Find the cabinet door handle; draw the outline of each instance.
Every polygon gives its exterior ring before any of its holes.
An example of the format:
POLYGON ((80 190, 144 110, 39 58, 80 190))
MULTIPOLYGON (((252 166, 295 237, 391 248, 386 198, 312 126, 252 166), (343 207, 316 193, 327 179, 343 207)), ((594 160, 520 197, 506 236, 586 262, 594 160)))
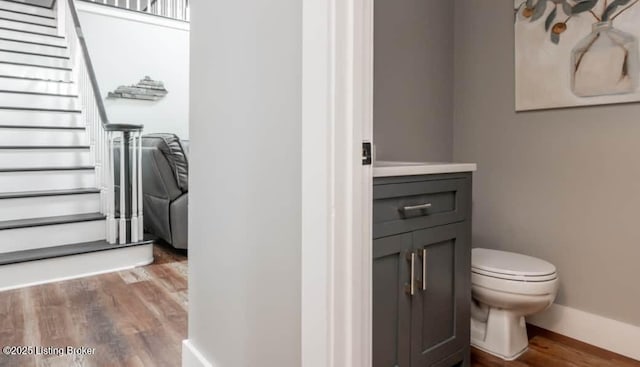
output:
POLYGON ((411 296, 414 296, 415 292, 415 262, 416 256, 415 252, 410 252, 412 253, 407 253, 407 260, 410 261, 410 282, 409 284, 405 286, 405 292, 411 296))
POLYGON ((432 204, 430 203, 427 203, 418 205, 410 206, 406 206, 401 209, 404 212, 418 210, 422 210, 427 209, 432 207, 432 204))
POLYGON ((422 290, 426 292, 427 286, 427 249, 422 249, 422 290))

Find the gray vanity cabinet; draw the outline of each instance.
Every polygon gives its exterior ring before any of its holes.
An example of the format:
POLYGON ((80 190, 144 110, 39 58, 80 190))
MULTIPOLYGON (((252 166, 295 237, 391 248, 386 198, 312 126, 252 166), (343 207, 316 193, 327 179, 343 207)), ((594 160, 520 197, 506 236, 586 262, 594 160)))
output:
POLYGON ((410 268, 407 259, 412 247, 412 233, 407 233, 374 240, 374 258, 373 285, 373 312, 374 326, 373 351, 374 367, 410 366, 411 336, 407 331, 411 328, 411 301, 405 292, 406 279, 410 276, 410 268))
POLYGON ((471 173, 379 178, 374 179, 373 299, 373 367, 390 367, 469 366, 469 333, 471 292, 470 285, 470 225, 471 173))

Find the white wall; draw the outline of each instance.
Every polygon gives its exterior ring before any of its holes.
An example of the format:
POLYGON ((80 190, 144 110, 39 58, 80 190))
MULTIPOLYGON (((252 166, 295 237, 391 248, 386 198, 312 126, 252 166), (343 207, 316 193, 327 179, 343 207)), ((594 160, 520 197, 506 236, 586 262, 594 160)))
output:
POLYGON ((192 2, 191 43, 191 138, 189 232, 189 343, 216 367, 246 367, 267 366, 298 367, 301 363, 301 107, 302 8, 300 0, 275 0, 215 1, 201 0, 192 2))
POLYGON ((81 23, 87 42, 107 111, 111 122, 130 123, 141 123, 145 125, 145 133, 164 132, 174 133, 184 139, 189 139, 189 29, 188 23, 163 19, 153 16, 82 2, 76 2, 81 23), (106 99, 109 91, 115 90, 118 86, 135 84, 146 75, 164 82, 169 94, 158 102, 121 99, 106 99))

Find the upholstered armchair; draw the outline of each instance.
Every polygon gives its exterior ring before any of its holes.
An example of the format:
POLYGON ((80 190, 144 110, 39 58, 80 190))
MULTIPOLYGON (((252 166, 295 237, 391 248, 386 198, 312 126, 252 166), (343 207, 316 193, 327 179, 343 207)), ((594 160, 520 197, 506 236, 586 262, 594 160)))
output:
POLYGON ((175 134, 149 134, 142 137, 142 159, 144 203, 144 226, 146 231, 164 240, 176 248, 187 249, 188 245, 188 142, 181 141, 175 134))

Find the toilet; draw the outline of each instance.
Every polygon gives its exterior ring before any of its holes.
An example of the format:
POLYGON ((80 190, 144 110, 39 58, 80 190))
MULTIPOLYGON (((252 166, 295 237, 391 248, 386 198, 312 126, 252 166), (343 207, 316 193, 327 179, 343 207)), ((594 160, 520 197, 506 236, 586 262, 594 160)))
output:
POLYGON ((559 279, 554 265, 546 261, 537 258, 515 253, 479 248, 473 248, 472 253, 472 270, 471 274, 472 290, 471 325, 471 344, 475 347, 505 360, 514 360, 527 350, 528 342, 525 321, 525 317, 545 310, 552 304, 557 294, 559 279))

